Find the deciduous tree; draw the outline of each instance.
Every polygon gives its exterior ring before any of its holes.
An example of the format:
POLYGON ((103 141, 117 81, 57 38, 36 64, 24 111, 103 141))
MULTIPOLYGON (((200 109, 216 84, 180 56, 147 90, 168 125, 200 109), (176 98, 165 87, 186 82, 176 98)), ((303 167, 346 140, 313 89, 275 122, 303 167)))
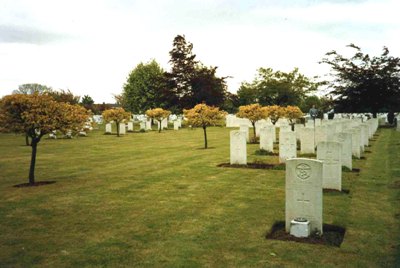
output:
POLYGON ((54 130, 59 130, 63 132, 70 130, 78 131, 82 128, 88 117, 87 111, 83 107, 76 105, 71 105, 67 103, 60 103, 55 101, 51 96, 34 93, 33 95, 15 94, 6 96, 1 99, 0 104, 0 125, 2 125, 2 131, 18 133, 24 133, 30 137, 32 150, 29 174, 29 185, 35 185, 35 166, 36 162, 37 146, 43 136, 54 130))
POLYGON ((321 63, 325 63, 331 66, 331 75, 333 80, 328 83, 332 89, 331 93, 334 97, 335 111, 342 112, 372 112, 375 118, 378 112, 388 112, 400 108, 400 58, 391 56, 387 47, 383 47, 383 53, 379 56, 371 56, 362 52, 360 47, 350 43, 349 47, 355 50, 354 55, 348 58, 339 54, 335 51, 328 52, 325 58, 323 58, 321 63))
POLYGON ((148 117, 158 121, 159 123, 159 132, 161 132, 162 128, 162 121, 167 118, 171 113, 170 111, 162 109, 163 108, 157 108, 153 109, 150 109, 146 111, 146 114, 148 117))
POLYGON ((202 127, 204 135, 204 145, 206 150, 208 148, 207 135, 206 130, 208 126, 212 126, 216 125, 221 124, 224 118, 225 118, 226 112, 220 111, 218 107, 209 106, 205 104, 198 104, 193 108, 188 110, 184 110, 184 116, 188 119, 188 123, 195 127, 202 127))
POLYGON ((155 60, 153 60, 147 63, 140 63, 132 70, 127 79, 127 81, 124 85, 122 96, 124 100, 124 107, 133 113, 143 113, 145 111, 154 107, 161 107, 166 108, 169 104, 166 100, 171 93, 165 92, 168 89, 166 79, 165 72, 155 60))
POLYGON ((106 122, 109 122, 114 121, 116 124, 117 133, 117 137, 121 136, 120 135, 119 128, 120 123, 125 122, 123 121, 128 120, 131 118, 131 114, 130 112, 126 112, 123 108, 116 108, 112 109, 106 110, 102 113, 103 120, 106 122))
POLYGON ((300 118, 304 115, 303 114, 299 107, 295 106, 288 106, 284 108, 284 117, 285 117, 289 120, 290 124, 292 127, 293 128, 294 123, 295 125, 295 120, 300 118))
POLYGON ((263 108, 260 104, 248 104, 250 105, 241 106, 240 105, 239 110, 236 116, 240 118, 247 118, 252 123, 253 127, 253 142, 256 142, 256 133, 255 124, 258 120, 265 119, 267 116, 267 110, 263 108))
POLYGON ((274 105, 270 106, 266 106, 262 108, 266 111, 266 115, 269 119, 270 117, 271 122, 275 125, 279 118, 281 118, 285 116, 285 108, 277 105, 274 105))

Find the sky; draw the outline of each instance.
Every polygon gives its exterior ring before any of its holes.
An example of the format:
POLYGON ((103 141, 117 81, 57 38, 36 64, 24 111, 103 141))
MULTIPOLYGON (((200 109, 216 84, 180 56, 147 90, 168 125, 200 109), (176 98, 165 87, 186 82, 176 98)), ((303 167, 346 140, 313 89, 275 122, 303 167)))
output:
POLYGON ((299 0, 295 1, 271 0, 36 0, 0 0, 0 96, 10 94, 22 84, 37 83, 57 89, 69 90, 79 96, 90 95, 96 103, 114 103, 114 94, 120 94, 127 77, 137 64, 155 59, 166 71, 170 70, 169 62, 173 39, 177 35, 185 35, 186 40, 192 43, 196 59, 208 66, 218 66, 217 76, 231 76, 227 81, 229 91, 235 93, 243 81, 252 82, 260 67, 289 72, 298 67, 300 72, 309 77, 319 76, 323 77, 331 71, 328 66, 319 63, 327 52, 335 50, 344 55, 351 55, 353 51, 346 47, 350 42, 360 46, 363 52, 378 56, 386 45, 393 56, 400 56, 400 0, 377 0, 373 1, 353 0, 299 0))

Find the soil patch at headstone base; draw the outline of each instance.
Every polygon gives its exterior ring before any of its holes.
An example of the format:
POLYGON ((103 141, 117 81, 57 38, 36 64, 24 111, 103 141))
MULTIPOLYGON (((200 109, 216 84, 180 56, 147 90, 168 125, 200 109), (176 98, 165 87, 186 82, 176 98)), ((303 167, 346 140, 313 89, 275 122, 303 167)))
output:
POLYGON ((45 185, 52 184, 56 183, 56 181, 39 181, 37 182, 33 183, 35 184, 25 183, 12 186, 18 188, 29 187, 34 187, 41 186, 45 185))
POLYGON ((285 231, 285 221, 279 221, 275 222, 270 231, 266 235, 266 239, 272 239, 286 241, 292 241, 296 242, 314 244, 318 244, 339 247, 343 241, 346 230, 345 228, 339 226, 327 224, 323 224, 323 235, 321 236, 316 235, 312 235, 306 238, 299 238, 291 235, 285 231))
POLYGON ((285 164, 276 164, 258 163, 248 163, 245 165, 232 164, 232 165, 229 163, 220 163, 222 164, 218 164, 217 167, 225 167, 236 168, 255 169, 268 169, 281 170, 285 170, 285 164))
POLYGON ((398 181, 394 181, 391 185, 390 183, 389 188, 398 189, 400 189, 400 180, 396 180, 398 181))
POLYGON ((343 189, 340 191, 336 189, 323 189, 323 193, 336 193, 345 194, 349 194, 350 192, 351 191, 347 189, 343 189))

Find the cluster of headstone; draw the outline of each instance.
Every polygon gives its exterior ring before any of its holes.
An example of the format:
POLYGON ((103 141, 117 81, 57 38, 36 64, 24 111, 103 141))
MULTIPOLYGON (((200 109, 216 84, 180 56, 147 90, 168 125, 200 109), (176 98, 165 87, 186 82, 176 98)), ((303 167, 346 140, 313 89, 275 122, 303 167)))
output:
MULTIPOLYGON (((124 135, 128 132, 134 132, 134 124, 139 124, 139 131, 145 131, 152 130, 152 123, 151 119, 146 117, 145 115, 133 115, 131 119, 127 122, 123 122, 119 124, 119 134, 124 135)), ((154 119, 154 123, 157 124, 157 129, 159 129, 161 123, 162 129, 167 129, 169 122, 173 124, 175 130, 179 130, 179 128, 182 128, 182 120, 183 120, 181 116, 175 116, 166 118, 160 122, 154 119)), ((110 122, 105 125, 105 134, 111 134, 113 130, 112 127, 114 122, 110 122)))
MULTIPOLYGON (((91 131, 94 129, 92 125, 96 121, 93 117, 89 117, 87 122, 85 122, 82 128, 78 131, 77 135, 82 136, 87 136, 87 132, 91 131)), ((48 138, 51 139, 57 139, 58 130, 54 130, 53 131, 49 133, 48 138)), ((71 139, 73 136, 73 134, 71 130, 69 130, 64 133, 64 138, 68 138, 71 139)))
MULTIPOLYGON (((283 119, 279 124, 273 125, 269 122, 257 122, 256 129, 260 139, 260 148, 273 152, 273 144, 276 137, 276 128, 279 128, 279 161, 286 164, 286 231, 298 237, 307 237, 313 232, 323 235, 323 221, 322 217, 323 203, 323 189, 342 190, 342 166, 352 169, 352 157, 360 158, 379 125, 378 119, 370 119, 365 121, 361 118, 350 119, 342 118, 333 120, 322 120, 318 119, 309 121, 304 125, 296 124, 293 129, 283 119), (316 154, 317 159, 297 158, 297 144, 296 140, 300 141, 300 154, 316 154)), ((230 164, 247 165, 247 146, 248 126, 240 124, 240 130, 231 131, 230 138, 230 164)))

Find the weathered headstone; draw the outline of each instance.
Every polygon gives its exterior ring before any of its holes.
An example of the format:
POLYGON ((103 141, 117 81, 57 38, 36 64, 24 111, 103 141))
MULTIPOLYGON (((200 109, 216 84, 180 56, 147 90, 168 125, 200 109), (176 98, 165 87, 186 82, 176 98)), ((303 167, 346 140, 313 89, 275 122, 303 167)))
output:
POLYGON ((315 132, 314 128, 312 128, 306 127, 301 130, 300 138, 300 142, 301 154, 314 154, 315 152, 315 135, 314 137, 315 132))
POLYGON ((339 142, 319 142, 317 148, 317 159, 323 161, 323 189, 332 189, 340 191, 342 190, 342 166, 341 162, 342 146, 339 142))
POLYGON ((323 165, 322 161, 302 158, 293 158, 286 161, 286 172, 285 193, 286 197, 285 206, 285 226, 286 232, 290 232, 290 222, 295 219, 300 218, 307 219, 310 223, 312 232, 323 233, 323 202, 322 179, 323 165))
POLYGON ((235 130, 230 132, 230 164, 246 165, 247 163, 247 150, 246 133, 242 131, 239 131, 235 130))
POLYGON ((265 125, 264 127, 260 129, 260 148, 269 152, 273 152, 273 135, 275 134, 274 129, 274 127, 270 125, 265 125))
POLYGON ((339 132, 341 133, 336 133, 334 136, 334 141, 338 142, 342 144, 342 152, 341 156, 342 166, 346 167, 351 170, 352 170, 352 135, 351 133, 339 132))
POLYGON ((148 120, 147 122, 146 120, 146 130, 152 130, 151 121, 152 120, 148 120))
POLYGON ((105 133, 107 134, 111 134, 112 132, 112 124, 111 123, 107 123, 105 126, 105 133))
POLYGON ((295 133, 291 131, 286 131, 288 132, 284 132, 280 133, 279 150, 279 161, 280 163, 284 163, 287 159, 291 158, 295 158, 297 155, 297 146, 296 137, 295 133))
POLYGON ((356 128, 351 128, 350 130, 349 128, 349 133, 353 134, 352 135, 352 155, 357 158, 360 159, 361 157, 360 137, 359 129, 358 131, 356 128))

